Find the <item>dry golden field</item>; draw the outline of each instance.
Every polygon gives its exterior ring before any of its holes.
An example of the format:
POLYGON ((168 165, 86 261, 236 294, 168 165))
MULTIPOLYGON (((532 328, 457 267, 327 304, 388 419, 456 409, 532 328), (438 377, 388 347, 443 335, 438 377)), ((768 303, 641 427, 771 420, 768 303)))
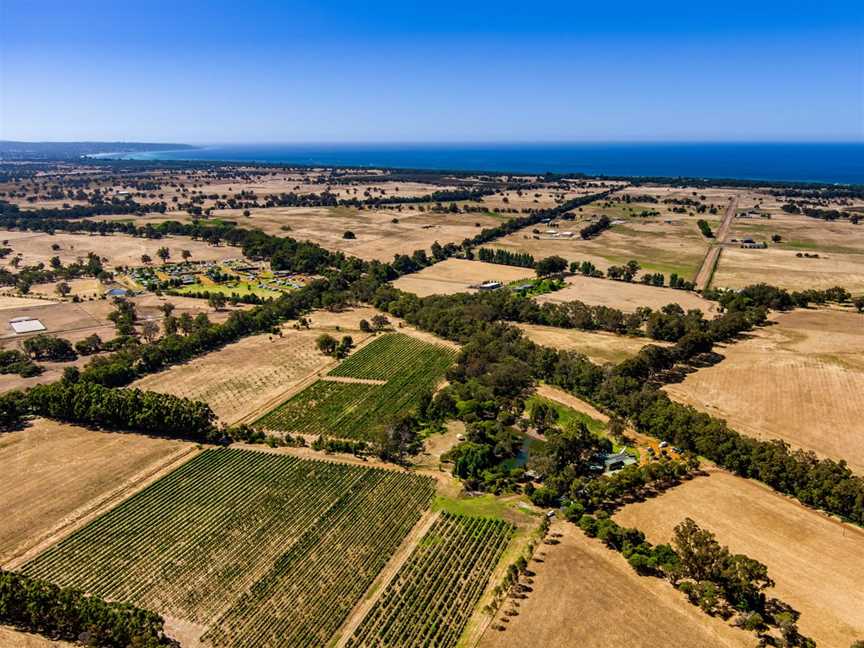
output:
POLYGON ((767 593, 787 602, 801 613, 799 627, 802 633, 815 639, 819 646, 846 647, 864 635, 864 560, 864 530, 840 523, 816 511, 808 509, 760 484, 720 471, 712 471, 708 477, 695 478, 649 501, 628 506, 615 516, 620 525, 639 527, 654 544, 670 541, 674 526, 686 517, 692 518, 701 526, 714 532, 721 544, 728 545, 731 551, 748 555, 766 564, 776 586, 767 593))
POLYGON ((29 428, 0 435, 0 474, 4 475, 4 486, 0 495, 0 564, 6 565, 47 540, 71 529, 74 524, 107 504, 115 504, 162 469, 190 457, 195 451, 195 445, 178 441, 146 437, 142 435, 93 431, 76 426, 36 418, 29 428))
MULTIPOLYGON (((119 234, 104 236, 85 234, 74 234, 59 232, 52 235, 27 231, 0 230, 0 239, 14 251, 6 259, 22 254, 21 266, 43 263, 47 266, 51 257, 57 256, 65 265, 86 258, 89 251, 99 255, 108 268, 131 265, 142 266, 141 256, 146 253, 158 264, 157 249, 167 246, 173 259, 179 260, 182 249, 192 252, 192 260, 204 261, 211 260, 217 261, 242 257, 241 249, 227 246, 213 246, 201 241, 195 241, 188 237, 168 236, 158 239, 148 239, 119 234), (52 249, 53 244, 60 247, 56 250, 52 249)), ((170 219, 163 214, 159 222, 170 219)))
POLYGON ((574 524, 555 522, 550 531, 562 534, 558 545, 540 545, 537 556, 542 556, 543 562, 532 562, 529 568, 536 573, 528 598, 521 601, 518 616, 512 617, 505 631, 487 629, 480 644, 481 648, 524 648, 538 646, 553 648, 609 648, 613 646, 627 646, 635 648, 655 648, 671 645, 690 648, 741 648, 754 646, 753 634, 729 626, 721 620, 704 614, 700 609, 689 604, 684 596, 663 580, 639 576, 619 553, 606 548, 599 540, 587 538, 574 524))
POLYGON ((606 363, 612 363, 616 364, 636 354, 646 344, 658 344, 658 342, 645 338, 622 336, 600 331, 586 331, 529 324, 516 324, 529 339, 538 344, 562 350, 573 351, 584 354, 593 362, 601 364, 606 363))
POLYGON ((579 275, 567 278, 568 286, 562 290, 538 296, 537 301, 541 303, 562 303, 577 300, 590 305, 603 305, 619 309, 626 312, 631 312, 642 306, 646 306, 656 310, 670 303, 676 303, 686 310, 700 309, 707 318, 716 313, 716 303, 705 299, 693 292, 648 286, 643 284, 614 281, 603 279, 590 278, 579 275))
POLYGON ((864 474, 864 316, 848 311, 823 309, 819 310, 798 310, 771 316, 776 324, 756 331, 743 341, 717 349, 726 358, 717 365, 689 374, 682 383, 664 387, 672 398, 727 420, 731 427, 746 435, 762 439, 781 438, 793 445, 836 459, 845 459, 853 470, 864 474))
POLYGON ((476 292, 468 287, 488 280, 506 283, 537 276, 532 269, 453 258, 444 261, 425 268, 419 272, 403 276, 393 282, 396 288, 424 297, 429 295, 452 294, 463 292, 476 292))
POLYGON ((0 626, 0 646, 12 648, 71 648, 75 645, 64 641, 56 641, 47 639, 43 636, 24 632, 5 626, 0 626))
POLYGON ((340 313, 317 311, 308 316, 312 328, 296 330, 289 324, 282 326, 282 336, 260 335, 249 337, 188 362, 145 377, 132 385, 136 387, 206 402, 223 422, 231 424, 236 423, 266 409, 276 401, 284 400, 288 393, 305 382, 307 378, 316 376, 335 365, 335 361, 317 350, 315 340, 322 332, 336 336, 351 335, 355 344, 360 343, 370 335, 359 330, 359 320, 372 318, 378 311, 371 308, 358 308, 340 313))

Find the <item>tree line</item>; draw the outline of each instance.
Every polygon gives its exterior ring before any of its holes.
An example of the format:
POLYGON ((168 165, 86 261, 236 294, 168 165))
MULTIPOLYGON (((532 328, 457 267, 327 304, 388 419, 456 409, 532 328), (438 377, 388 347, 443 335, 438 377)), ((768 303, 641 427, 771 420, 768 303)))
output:
POLYGON ((102 648, 156 648, 165 646, 179 648, 179 643, 164 635, 164 619, 156 613, 141 609, 127 603, 110 603, 72 588, 62 588, 46 581, 31 578, 24 575, 0 569, 0 622, 26 631, 40 634, 55 639, 81 643, 102 648))

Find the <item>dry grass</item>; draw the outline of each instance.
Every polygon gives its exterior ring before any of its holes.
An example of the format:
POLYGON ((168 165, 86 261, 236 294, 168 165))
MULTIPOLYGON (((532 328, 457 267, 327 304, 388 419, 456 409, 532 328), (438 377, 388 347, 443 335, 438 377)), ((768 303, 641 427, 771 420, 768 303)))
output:
POLYGON ((87 514, 101 501, 132 487, 150 472, 192 450, 193 446, 179 441, 151 438, 140 435, 95 431, 38 418, 28 429, 0 435, 0 474, 4 474, 4 486, 0 495, 0 564, 4 564, 42 541, 59 526, 68 524, 87 514))
POLYGON ((511 282, 536 276, 532 269, 473 261, 462 259, 451 258, 426 268, 417 273, 406 275, 394 282, 395 287, 422 297, 439 294, 453 294, 463 292, 476 292, 468 287, 487 280, 499 281, 505 284, 511 282))
POLYGON ((359 320, 372 318, 378 312, 370 308, 360 308, 339 313, 317 312, 308 317, 312 324, 310 329, 297 330, 288 325, 282 326, 283 336, 260 335, 249 337, 192 361, 146 377, 136 382, 133 386, 206 402, 225 423, 235 423, 262 409, 270 402, 280 398, 311 376, 317 375, 333 364, 333 359, 316 350, 315 339, 324 332, 336 336, 351 335, 356 345, 369 335, 359 331, 359 320))
POLYGON ((56 641, 48 639, 38 635, 22 632, 6 626, 0 626, 0 646, 11 648, 71 648, 75 645, 64 641, 56 641))
MULTIPOLYGON (((21 266, 43 263, 47 266, 51 257, 58 256, 65 265, 87 257, 89 251, 107 260, 105 264, 110 268, 129 265, 140 266, 142 254, 147 254, 158 262, 157 250, 162 247, 168 247, 173 259, 179 259, 181 251, 185 249, 191 251, 193 260, 223 260, 243 257, 240 248, 223 246, 217 247, 187 237, 167 236, 161 239, 148 239, 119 234, 104 236, 85 234, 72 234, 59 232, 52 235, 26 231, 0 230, 0 240, 8 241, 7 245, 13 249, 8 260, 20 253, 22 257, 21 266), (53 250, 51 245, 59 245, 59 250, 53 250)), ((159 222, 170 219, 165 215, 161 215, 159 222)))
POLYGON ((725 246, 711 285, 722 288, 740 288, 757 283, 766 283, 791 290, 820 289, 841 286, 855 294, 864 293, 864 254, 819 253, 819 258, 798 258, 795 251, 784 249, 746 249, 725 246))
POLYGON ((516 324, 523 331, 529 339, 538 344, 562 350, 573 351, 586 355, 591 361, 599 364, 608 363, 616 364, 638 353, 645 344, 659 344, 655 341, 644 338, 622 336, 604 332, 586 331, 528 324, 516 324))
MULTIPOLYGON (((311 241, 331 250, 339 251, 368 260, 392 261, 394 254, 411 254, 418 249, 428 250, 435 241, 443 245, 448 242, 459 243, 478 234, 484 228, 494 227, 510 216, 496 216, 489 214, 459 214, 423 212, 406 207, 401 210, 394 208, 361 210, 345 207, 327 207, 313 208, 293 207, 252 209, 249 217, 244 217, 241 210, 221 210, 214 213, 214 217, 236 221, 240 227, 260 229, 270 234, 311 241), (354 232, 356 239, 346 239, 342 236, 347 231, 354 232)), ((153 214, 136 220, 138 224, 163 222, 169 215, 153 214)), ((193 220, 189 214, 181 213, 171 214, 170 218, 185 222, 193 220)), ((102 217, 103 220, 124 220, 118 217, 102 217)))
POLYGON ((864 471, 864 316, 851 311, 824 310, 799 310, 774 316, 776 324, 756 331, 747 339, 718 350, 726 357, 720 364, 689 374, 683 382, 665 388, 674 399, 728 420, 732 427, 747 435, 763 439, 781 438, 792 444, 835 459, 845 459, 853 470, 864 471))
POLYGON ((686 310, 699 308, 708 318, 716 312, 716 304, 704 299, 695 293, 634 283, 621 282, 577 276, 567 278, 568 287, 559 291, 539 296, 536 300, 541 303, 561 303, 577 300, 592 305, 603 305, 629 312, 635 311, 639 306, 647 306, 655 310, 671 303, 676 303, 686 310))
POLYGON ((480 644, 481 648, 524 648, 531 646, 598 648, 625 646, 636 648, 656 648, 660 646, 678 646, 690 648, 744 647, 753 645, 753 635, 727 626, 723 621, 706 615, 697 608, 688 604, 684 596, 662 580, 638 576, 621 555, 604 547, 601 542, 587 538, 578 528, 568 523, 554 523, 551 532, 561 533, 560 545, 540 545, 539 555, 544 553, 543 562, 531 562, 530 569, 535 572, 533 590, 518 608, 519 614, 511 619, 505 631, 487 630, 480 644))
POLYGON ((862 601, 862 584, 864 580, 864 531, 838 522, 780 495, 757 483, 718 470, 706 478, 697 478, 651 500, 627 507, 615 517, 620 524, 640 528, 653 543, 670 541, 674 526, 687 516, 714 533, 722 544, 728 545, 733 552, 744 553, 765 563, 777 585, 768 593, 789 603, 801 613, 799 625, 802 632, 816 640, 819 646, 845 647, 864 636, 864 605, 862 601))

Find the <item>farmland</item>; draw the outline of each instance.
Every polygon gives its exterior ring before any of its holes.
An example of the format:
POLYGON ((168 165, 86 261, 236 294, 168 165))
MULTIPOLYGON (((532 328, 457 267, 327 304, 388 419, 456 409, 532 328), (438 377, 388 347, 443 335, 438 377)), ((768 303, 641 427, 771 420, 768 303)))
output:
POLYGON ((537 276, 532 269, 501 265, 451 258, 412 274, 403 276, 393 283, 395 287, 422 297, 440 294, 453 294, 463 292, 476 292, 468 287, 488 280, 508 283, 537 276))
POLYGON ((683 382, 664 387, 672 398, 728 420, 732 427, 749 436, 764 439, 780 438, 791 444, 837 460, 845 459, 853 470, 864 473, 864 421, 860 418, 864 407, 864 334, 861 315, 846 311, 822 309, 818 310, 799 310, 774 316, 775 324, 755 332, 747 339, 717 350, 726 358, 716 365, 688 375, 683 382))
POLYGON ((227 423, 234 423, 263 409, 271 402, 302 383, 309 376, 326 369, 333 361, 319 352, 315 345, 315 339, 323 333, 351 335, 358 345, 369 335, 359 330, 359 321, 377 314, 373 309, 357 308, 338 313, 315 312, 307 316, 311 328, 294 329, 291 325, 284 325, 279 336, 265 334, 249 337, 192 361, 146 377, 136 382, 134 386, 207 402, 218 416, 227 423))
POLYGON ((511 617, 504 631, 488 628, 479 644, 480 648, 523 648, 527 646, 578 646, 582 648, 607 648, 618 645, 645 648, 672 645, 690 648, 749 648, 754 644, 751 634, 730 627, 721 619, 708 616, 696 607, 688 604, 681 593, 662 581, 638 576, 621 555, 588 538, 574 525, 562 522, 552 524, 551 532, 562 534, 557 545, 544 545, 529 568, 534 572, 532 591, 520 604, 517 616, 511 617))
POLYGON ((394 416, 408 411, 416 405, 420 396, 435 386, 453 360, 454 352, 448 347, 422 342, 403 334, 388 334, 375 340, 330 373, 334 380, 321 379, 314 383, 253 423, 262 429, 293 433, 324 434, 348 438, 368 439, 370 433, 376 426, 389 420, 394 416), (381 380, 386 380, 385 384, 376 384, 381 380), (364 382, 351 382, 352 378, 364 382))
POLYGON ((848 646, 864 635, 864 607, 861 603, 861 584, 864 580, 864 563, 859 559, 864 551, 864 531, 838 522, 780 495, 757 483, 720 471, 712 471, 709 476, 694 479, 651 500, 628 506, 615 516, 620 524, 639 527, 653 543, 666 542, 671 538, 673 527, 688 516, 717 535, 717 539, 735 553, 744 553, 766 564, 776 586, 767 593, 788 602, 801 613, 799 624, 802 633, 815 639, 819 646, 848 646))
POLYGON ((716 312, 716 304, 705 299, 693 292, 644 285, 639 283, 622 282, 578 276, 572 276, 567 279, 568 286, 559 291, 539 296, 536 300, 541 303, 559 303, 577 300, 590 305, 601 305, 619 309, 626 312, 632 312, 643 305, 656 310, 670 303, 678 303, 684 310, 699 309, 708 317, 716 312))
POLYGON ((131 602, 206 628, 204 639, 214 646, 320 646, 329 639, 429 504, 434 489, 432 480, 407 473, 315 461, 255 451, 218 449, 206 451, 27 563, 23 572, 64 585, 73 585, 103 597, 131 602))
POLYGON ((503 521, 484 518, 473 518, 450 514, 445 512, 419 543, 409 560, 400 570, 346 645, 350 647, 387 645, 398 646, 455 646, 482 593, 491 574, 509 540, 513 527, 503 521))
POLYGON ((155 239, 118 234, 112 234, 106 236, 60 232, 52 234, 12 230, 0 230, 0 240, 7 241, 6 245, 13 250, 12 255, 21 255, 21 265, 48 264, 51 257, 58 256, 63 264, 73 263, 80 258, 85 258, 91 252, 106 260, 106 266, 110 268, 141 264, 141 255, 146 254, 155 260, 157 249, 167 246, 173 258, 179 258, 182 250, 189 250, 194 260, 211 260, 218 261, 242 257, 241 249, 225 246, 213 246, 201 241, 195 241, 188 237, 174 236, 155 239))
POLYGON ((0 439, 0 474, 4 475, 4 487, 0 493, 0 517, 4 521, 0 528, 0 564, 5 564, 51 535, 58 526, 68 526, 97 509, 101 504, 120 496, 164 467, 193 455, 194 447, 180 442, 128 434, 91 431, 75 426, 37 418, 28 429, 6 433, 0 439))
POLYGON ((540 345, 567 351, 574 351, 586 355, 591 361, 599 364, 610 363, 617 363, 635 355, 644 346, 649 343, 656 344, 659 342, 642 338, 623 336, 605 332, 577 330, 530 324, 517 324, 530 340, 540 345))

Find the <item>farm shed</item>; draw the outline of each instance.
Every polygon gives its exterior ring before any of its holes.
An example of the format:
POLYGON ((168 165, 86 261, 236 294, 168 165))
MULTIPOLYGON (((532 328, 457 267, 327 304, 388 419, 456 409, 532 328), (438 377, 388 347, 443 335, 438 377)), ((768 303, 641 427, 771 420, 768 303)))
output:
POLYGON ((10 326, 16 334, 23 334, 43 331, 47 330, 44 324, 38 319, 27 317, 20 317, 9 320, 10 326))

